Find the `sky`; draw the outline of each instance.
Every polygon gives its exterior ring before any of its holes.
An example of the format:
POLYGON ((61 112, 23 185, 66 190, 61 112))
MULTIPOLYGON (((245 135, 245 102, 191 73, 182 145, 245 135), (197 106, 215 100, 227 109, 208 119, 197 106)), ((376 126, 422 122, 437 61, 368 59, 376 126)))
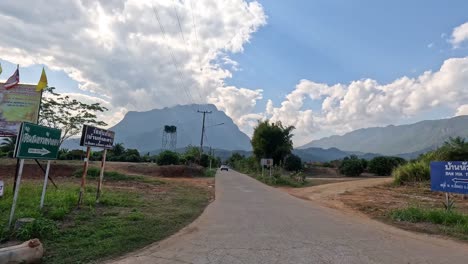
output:
POLYGON ((0 38, 0 60, 3 70, 0 81, 7 79, 19 63, 22 83, 36 83, 44 66, 50 85, 56 87, 58 92, 67 94, 85 102, 99 102, 111 110, 101 116, 110 126, 119 122, 128 111, 143 111, 180 104, 211 103, 227 113, 243 131, 250 135, 259 119, 268 119, 295 126, 294 146, 300 146, 314 139, 367 127, 405 124, 427 119, 447 118, 468 113, 468 2, 460 0, 446 1, 375 1, 371 0, 349 1, 342 0, 284 1, 201 0, 197 1, 155 0, 20 0, 0 2, 0 32, 9 32, 0 38))

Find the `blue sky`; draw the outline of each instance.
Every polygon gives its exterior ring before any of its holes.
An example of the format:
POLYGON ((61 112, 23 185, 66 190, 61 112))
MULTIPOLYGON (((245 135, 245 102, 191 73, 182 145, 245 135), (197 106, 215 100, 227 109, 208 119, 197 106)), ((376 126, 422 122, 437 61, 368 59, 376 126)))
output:
POLYGON ((50 86, 56 86, 58 92, 71 94, 81 101, 100 102, 111 110, 102 116, 111 126, 120 121, 127 111, 142 111, 187 103, 212 103, 231 117, 241 130, 250 134, 258 119, 268 119, 295 126, 295 144, 300 145, 319 137, 344 133, 364 127, 409 123, 427 119, 447 118, 468 113, 468 1, 457 0, 447 1, 401 1, 333 1, 213 0, 144 0, 88 1, 82 5, 65 1, 51 0, 51 5, 45 6, 34 0, 0 1, 0 31, 10 32, 9 38, 0 38, 0 58, 3 68, 0 80, 6 80, 19 62, 22 83, 37 83, 43 64, 46 68, 50 86), (160 17, 157 21, 153 8, 160 17))
MULTIPOLYGON (((244 52, 233 55, 234 60, 238 61, 242 70, 235 73, 232 79, 228 79, 227 83, 238 86, 264 89, 264 102, 256 105, 261 110, 268 98, 279 104, 287 93, 291 92, 301 78, 329 84, 346 83, 364 78, 370 78, 384 84, 404 76, 415 77, 428 70, 438 70, 445 59, 468 55, 468 48, 453 49, 447 40, 454 28, 468 20, 468 1, 424 1, 420 0, 410 1, 397 0, 393 1, 338 1, 334 0, 294 1, 281 1, 265 0, 260 2, 263 6, 268 17, 268 24, 256 32, 250 43, 246 44, 244 52)), ((310 107, 316 108, 318 104, 311 104, 310 107)))

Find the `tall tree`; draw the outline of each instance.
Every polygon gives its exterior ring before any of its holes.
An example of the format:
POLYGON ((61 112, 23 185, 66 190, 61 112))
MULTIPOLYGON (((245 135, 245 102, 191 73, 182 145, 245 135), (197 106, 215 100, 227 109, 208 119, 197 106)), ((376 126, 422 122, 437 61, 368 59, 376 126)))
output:
POLYGON ((100 126, 106 126, 106 123, 97 119, 97 113, 109 110, 98 103, 91 104, 87 104, 71 98, 67 95, 63 96, 55 91, 55 87, 47 87, 44 91, 40 109, 40 113, 39 124, 50 127, 61 129, 62 133, 61 144, 65 140, 81 132, 82 127, 84 124, 100 126))
POLYGON ((274 160, 274 164, 279 164, 286 156, 290 154, 293 148, 292 138, 293 134, 291 133, 295 126, 284 127, 280 121, 274 123, 267 120, 265 121, 259 121, 258 125, 254 129, 253 136, 251 142, 253 149, 254 154, 257 159, 266 158, 271 158, 274 160))

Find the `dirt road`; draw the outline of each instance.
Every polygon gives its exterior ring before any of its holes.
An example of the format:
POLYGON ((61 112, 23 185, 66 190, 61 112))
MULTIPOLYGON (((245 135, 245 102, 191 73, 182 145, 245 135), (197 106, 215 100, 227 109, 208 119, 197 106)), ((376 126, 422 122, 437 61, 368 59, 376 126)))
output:
POLYGON ((282 191, 265 185, 245 175, 231 171, 218 173, 216 180, 216 199, 206 210, 199 219, 173 237, 126 256, 111 263, 190 263, 194 264, 219 263, 233 264, 240 263, 347 263, 467 263, 468 246, 456 242, 403 231, 362 217, 344 214, 339 211, 315 205, 311 202, 296 198, 282 191))

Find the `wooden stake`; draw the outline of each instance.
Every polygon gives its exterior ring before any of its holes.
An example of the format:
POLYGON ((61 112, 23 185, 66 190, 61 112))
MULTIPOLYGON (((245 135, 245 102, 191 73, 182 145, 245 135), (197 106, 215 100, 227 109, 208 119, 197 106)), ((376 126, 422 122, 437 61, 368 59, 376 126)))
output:
POLYGON ((19 193, 21 179, 24 165, 24 159, 21 159, 19 164, 19 168, 15 184, 16 188, 15 186, 13 201, 11 210, 10 215, 9 222, 8 226, 11 227, 12 222, 14 214, 17 201, 19 193))
POLYGON ((86 157, 84 161, 83 172, 82 177, 80 190, 78 203, 78 207, 80 207, 82 204, 84 200, 84 196, 86 181, 86 177, 88 169, 90 153, 91 149, 88 145, 86 153, 86 157))
POLYGON ((96 198, 96 202, 99 203, 100 195, 101 197, 102 188, 104 173, 106 159, 107 149, 104 149, 101 163, 100 174, 97 191, 96 198))
POLYGON ((44 202, 47 186, 48 179, 50 168, 50 160, 48 160, 47 163, 45 175, 42 194, 41 196, 40 207, 41 210, 43 208, 44 202))

